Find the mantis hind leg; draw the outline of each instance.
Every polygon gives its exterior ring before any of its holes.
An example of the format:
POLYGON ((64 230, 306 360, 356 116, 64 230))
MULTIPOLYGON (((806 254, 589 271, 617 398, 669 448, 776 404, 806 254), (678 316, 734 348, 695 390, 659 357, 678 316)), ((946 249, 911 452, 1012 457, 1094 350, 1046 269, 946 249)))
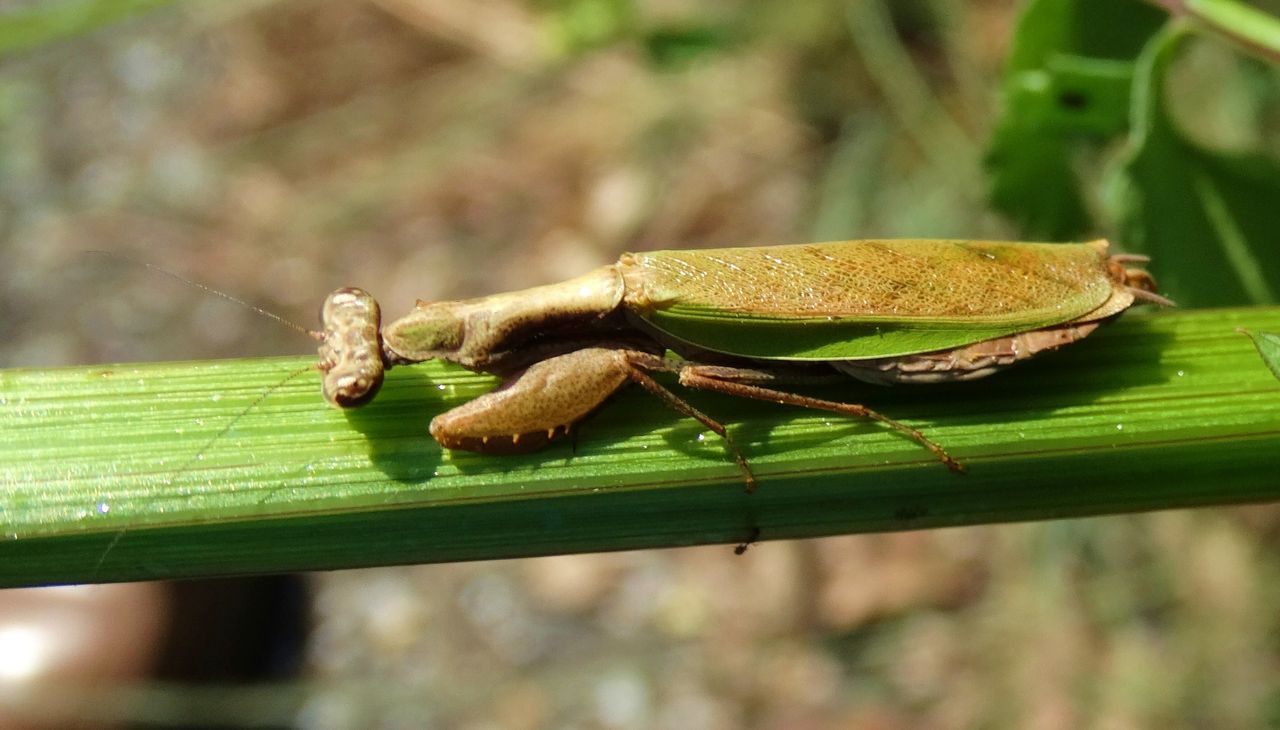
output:
POLYGON ((713 391, 736 396, 832 412, 876 421, 911 439, 933 453, 943 464, 955 473, 964 473, 964 467, 941 447, 918 430, 860 404, 848 403, 815 398, 763 386, 758 383, 772 383, 776 379, 767 372, 719 366, 708 366, 693 364, 684 364, 677 368, 680 383, 687 387, 713 391))

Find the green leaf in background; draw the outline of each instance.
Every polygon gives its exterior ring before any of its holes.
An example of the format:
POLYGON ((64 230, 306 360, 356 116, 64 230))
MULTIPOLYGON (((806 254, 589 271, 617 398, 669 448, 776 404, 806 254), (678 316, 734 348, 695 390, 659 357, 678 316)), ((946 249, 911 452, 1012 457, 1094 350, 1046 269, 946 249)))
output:
POLYGON ((93 31, 101 27, 156 8, 171 4, 174 0, 64 0, 59 2, 44 2, 29 8, 18 10, 0 10, 0 56, 31 49, 44 44, 93 31))
POLYGON ((678 68, 710 54, 722 51, 731 45, 733 39, 726 27, 707 24, 659 26, 644 34, 642 41, 650 61, 658 68, 678 68))
POLYGON ((1125 249, 1154 254, 1153 269, 1164 291, 1181 304, 1205 306, 1276 302, 1280 286, 1280 252, 1275 248, 1276 232, 1280 230, 1280 165, 1262 154, 1233 154, 1207 150, 1185 136, 1170 115, 1166 87, 1170 67, 1188 33, 1180 25, 1162 32, 1143 53, 1135 79, 1134 128, 1130 151, 1115 183, 1113 201, 1125 249))
POLYGON ((566 55, 570 56, 604 46, 626 36, 629 28, 637 22, 636 9, 632 0, 560 0, 546 3, 545 20, 553 45, 566 55))
POLYGON ((1034 0, 1028 4, 1019 21, 1004 84, 1003 112, 985 158, 991 178, 990 194, 993 206, 1016 221, 1027 238, 1050 240, 1076 239, 1096 230, 1071 161, 1080 140, 1111 136, 1126 129, 1132 61, 1152 34, 1166 21, 1166 14, 1142 3, 1107 0, 1034 0))
POLYGON ((1275 15, 1280 12, 1280 4, 1273 0, 1255 0, 1248 2, 1241 0, 1153 0, 1176 16, 1188 18, 1199 28, 1209 31, 1229 40, 1239 49, 1273 60, 1280 59, 1280 21, 1275 15))
POLYGON ((1276 378, 1280 380, 1280 334, 1269 332, 1259 332, 1255 333, 1246 329, 1237 330, 1250 338, 1253 342, 1264 362, 1276 378))

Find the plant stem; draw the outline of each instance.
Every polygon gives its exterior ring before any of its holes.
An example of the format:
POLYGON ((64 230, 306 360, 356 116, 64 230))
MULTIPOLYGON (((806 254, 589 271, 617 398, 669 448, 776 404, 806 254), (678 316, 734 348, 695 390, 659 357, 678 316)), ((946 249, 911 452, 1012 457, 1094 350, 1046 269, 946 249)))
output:
POLYGON ((761 482, 758 493, 745 495, 740 474, 718 439, 634 388, 622 393, 577 429, 576 445, 562 443, 528 456, 486 456, 441 450, 425 433, 429 417, 491 388, 493 379, 439 364, 394 369, 377 401, 363 409, 342 413, 323 404, 308 357, 0 371, 0 586, 274 572, 643 548, 770 539, 1036 519, 1275 499, 1280 496, 1280 388, 1239 328, 1280 331, 1280 308, 1129 313, 1083 342, 983 381, 926 387, 875 388, 854 383, 822 392, 825 397, 861 401, 921 429, 967 465, 969 474, 957 477, 916 444, 872 424, 703 393, 689 395, 696 406, 727 423, 761 482))

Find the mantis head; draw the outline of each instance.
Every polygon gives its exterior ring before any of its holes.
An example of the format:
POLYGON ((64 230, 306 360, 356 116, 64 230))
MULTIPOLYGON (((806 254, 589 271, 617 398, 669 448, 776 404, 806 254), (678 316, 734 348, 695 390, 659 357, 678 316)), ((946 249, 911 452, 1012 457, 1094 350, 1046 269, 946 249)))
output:
POLYGON ((323 331, 320 335, 319 360, 318 368, 323 374, 322 390, 327 402, 341 408, 350 408, 364 405, 376 395, 382 384, 386 363, 384 359, 380 332, 380 307, 371 295, 358 288, 343 288, 335 291, 326 298, 321 309, 323 331))

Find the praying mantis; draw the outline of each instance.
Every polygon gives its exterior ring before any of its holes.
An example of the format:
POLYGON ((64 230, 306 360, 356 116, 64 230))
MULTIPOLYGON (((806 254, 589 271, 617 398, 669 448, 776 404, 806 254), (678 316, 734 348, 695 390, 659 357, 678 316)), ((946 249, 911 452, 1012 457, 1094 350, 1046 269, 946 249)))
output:
POLYGON ((1110 253, 1107 241, 1061 244, 953 240, 885 239, 791 245, 627 253, 614 263, 560 283, 465 300, 425 302, 384 327, 376 299, 360 288, 341 288, 323 303, 319 353, 325 399, 339 408, 357 407, 374 398, 389 367, 438 359, 503 378, 499 388, 433 418, 429 432, 443 447, 489 453, 531 452, 562 436, 622 387, 634 383, 720 436, 753 492, 757 479, 727 428, 654 379, 653 373, 673 373, 681 386, 874 420, 923 446, 952 471, 964 472, 962 464, 918 430, 860 404, 821 399, 787 390, 850 377, 877 384, 910 384, 968 380, 983 377, 1027 358, 1081 340, 1138 301, 1169 305, 1147 272, 1127 265, 1147 261, 1146 257, 1110 253))

